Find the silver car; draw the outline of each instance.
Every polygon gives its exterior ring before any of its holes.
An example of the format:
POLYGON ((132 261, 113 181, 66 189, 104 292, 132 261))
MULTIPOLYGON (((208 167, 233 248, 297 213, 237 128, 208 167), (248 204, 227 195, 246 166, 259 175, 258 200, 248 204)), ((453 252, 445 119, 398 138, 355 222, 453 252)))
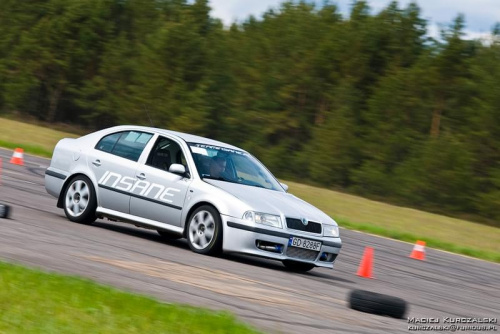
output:
POLYGON ((287 192, 287 186, 281 183, 253 156, 240 148, 217 141, 193 135, 149 127, 129 126, 117 126, 74 139, 62 139, 55 148, 50 166, 46 171, 45 184, 47 192, 57 198, 57 207, 63 208, 68 219, 75 222, 90 224, 98 218, 106 218, 156 230, 165 239, 186 238, 189 246, 195 253, 214 254, 221 252, 243 253, 282 261, 286 267, 296 271, 308 271, 316 266, 331 268, 341 248, 338 226, 334 220, 315 207, 287 192))

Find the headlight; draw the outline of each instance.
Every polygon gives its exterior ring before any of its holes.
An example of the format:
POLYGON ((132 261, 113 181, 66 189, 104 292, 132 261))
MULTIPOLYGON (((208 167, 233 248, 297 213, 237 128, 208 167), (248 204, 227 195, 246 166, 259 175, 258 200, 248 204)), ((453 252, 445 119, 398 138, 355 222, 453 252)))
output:
POLYGON ((255 223, 267 225, 279 228, 282 228, 281 220, 280 216, 262 213, 252 211, 248 211, 243 215, 243 219, 255 222, 255 223))
POLYGON ((332 225, 323 225, 323 236, 328 237, 339 237, 339 230, 338 226, 332 225))

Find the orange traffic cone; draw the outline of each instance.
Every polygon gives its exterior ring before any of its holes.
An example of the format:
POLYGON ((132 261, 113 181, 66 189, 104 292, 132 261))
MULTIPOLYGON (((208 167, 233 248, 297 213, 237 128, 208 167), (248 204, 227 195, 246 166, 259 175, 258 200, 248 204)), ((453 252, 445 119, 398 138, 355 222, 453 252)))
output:
POLYGON ((23 154, 24 150, 21 148, 16 148, 10 161, 10 163, 18 165, 24 165, 23 158, 23 154))
POLYGON ((373 278, 372 274, 373 260, 373 256, 374 252, 373 248, 369 247, 366 247, 358 270, 357 275, 362 277, 369 278, 373 278))
POLYGON ((425 260, 425 245, 426 245, 425 241, 419 241, 421 240, 417 241, 409 257, 414 259, 421 260, 425 260))

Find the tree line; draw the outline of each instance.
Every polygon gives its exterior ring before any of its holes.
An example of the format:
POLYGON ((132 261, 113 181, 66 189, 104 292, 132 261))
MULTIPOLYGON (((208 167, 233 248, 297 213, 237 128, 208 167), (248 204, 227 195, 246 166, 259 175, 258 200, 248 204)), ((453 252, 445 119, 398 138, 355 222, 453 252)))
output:
POLYGON ((464 39, 465 19, 461 14, 444 29, 438 39, 430 38, 419 7, 413 2, 402 8, 396 1, 374 14, 366 1, 354 1, 347 17, 341 15, 336 5, 327 2, 320 6, 304 2, 288 1, 256 18, 252 16, 229 27, 210 15, 209 1, 163 0, 1 0, 0 5, 0 113, 28 115, 49 122, 69 122, 96 129, 126 123, 149 125, 207 136, 243 147, 258 157, 279 177, 313 183, 452 215, 468 214, 486 218, 499 227, 500 210, 500 24, 494 26, 489 42, 464 39))

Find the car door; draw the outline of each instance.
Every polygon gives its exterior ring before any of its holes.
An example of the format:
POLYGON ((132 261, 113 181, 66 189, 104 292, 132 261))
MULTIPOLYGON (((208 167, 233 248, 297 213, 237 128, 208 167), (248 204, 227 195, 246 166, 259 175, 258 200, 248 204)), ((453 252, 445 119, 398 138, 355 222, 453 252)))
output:
POLYGON ((139 131, 122 131, 104 136, 90 153, 88 161, 89 167, 98 183, 97 195, 98 199, 98 205, 104 208, 117 211, 124 213, 129 213, 130 209, 130 192, 134 190, 135 182, 135 173, 138 166, 138 161, 146 145, 153 136, 153 134, 139 131))
POLYGON ((192 179, 189 177, 177 175, 168 171, 171 164, 175 163, 182 164, 188 169, 184 153, 176 140, 159 135, 145 163, 140 164, 136 172, 136 177, 142 181, 132 193, 130 203, 130 214, 174 226, 180 226, 182 210, 188 189, 192 179))

